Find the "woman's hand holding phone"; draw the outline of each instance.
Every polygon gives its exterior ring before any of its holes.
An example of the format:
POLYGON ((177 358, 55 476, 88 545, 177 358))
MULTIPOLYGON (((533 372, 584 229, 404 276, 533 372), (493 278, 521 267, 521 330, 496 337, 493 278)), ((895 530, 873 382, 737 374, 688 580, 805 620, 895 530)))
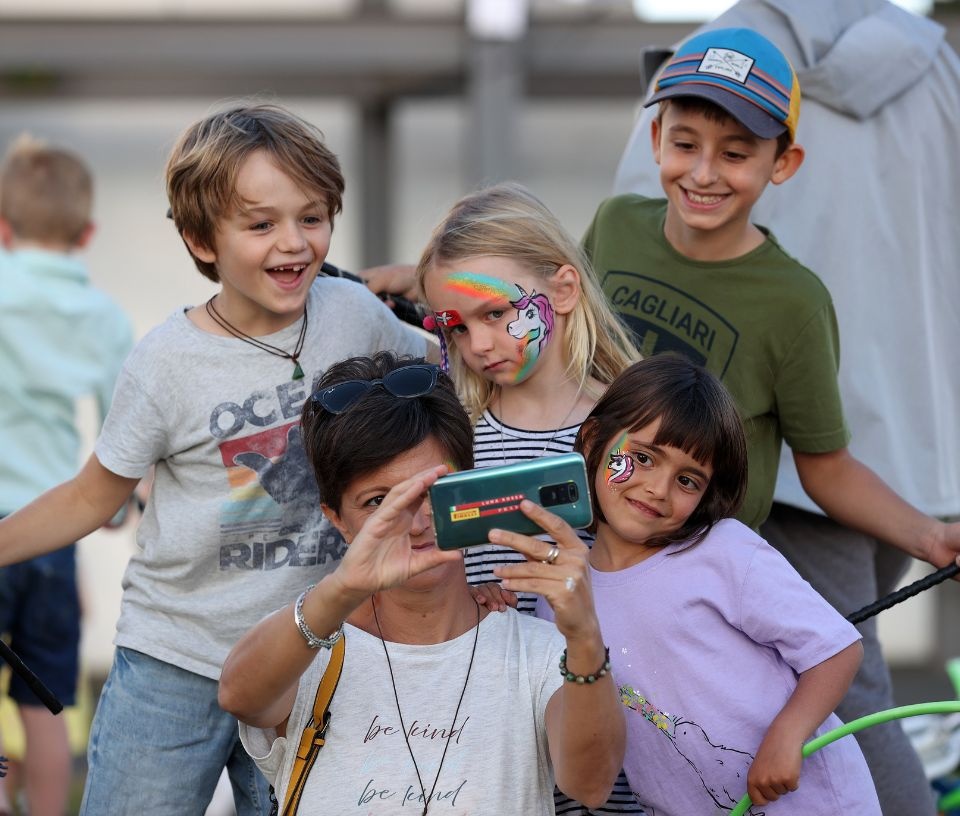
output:
POLYGON ((557 628, 569 640, 599 640, 599 626, 593 602, 588 556, 589 550, 569 524, 557 515, 529 500, 521 502, 521 512, 533 521, 551 537, 555 543, 496 528, 488 535, 491 543, 507 546, 527 556, 526 563, 497 566, 493 571, 501 579, 504 588, 513 592, 531 592, 543 596, 553 609, 557 628))
POLYGON ((426 490, 448 469, 441 465, 423 471, 391 488, 379 506, 373 511, 348 543, 346 552, 332 575, 344 592, 356 598, 360 602, 376 592, 402 584, 410 578, 443 563, 460 559, 462 555, 457 551, 442 551, 434 547, 415 549, 412 541, 420 535, 432 536, 429 513, 424 507, 426 490))

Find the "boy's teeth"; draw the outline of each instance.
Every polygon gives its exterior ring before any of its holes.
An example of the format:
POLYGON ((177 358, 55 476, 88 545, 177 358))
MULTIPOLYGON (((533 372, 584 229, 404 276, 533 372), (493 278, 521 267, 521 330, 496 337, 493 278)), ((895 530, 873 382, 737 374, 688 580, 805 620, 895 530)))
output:
POLYGON ((719 195, 701 195, 688 190, 687 192, 688 197, 695 203, 708 205, 717 203, 723 199, 723 196, 719 195))
POLYGON ((293 272, 298 273, 307 267, 302 264, 300 265, 280 266, 271 268, 271 271, 276 272, 293 272))

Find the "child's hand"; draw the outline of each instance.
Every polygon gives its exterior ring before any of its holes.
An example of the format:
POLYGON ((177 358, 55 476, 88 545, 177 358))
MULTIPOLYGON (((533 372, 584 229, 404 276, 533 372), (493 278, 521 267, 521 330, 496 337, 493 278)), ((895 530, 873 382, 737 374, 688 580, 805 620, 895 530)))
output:
POLYGON ((387 305, 393 308, 394 302, 389 295, 398 295, 415 302, 419 299, 419 290, 416 277, 416 268, 410 265, 402 264, 388 264, 363 270, 358 274, 370 290, 379 295, 385 295, 387 305))
POLYGON ((483 584, 470 586, 470 590, 476 602, 492 611, 504 612, 508 606, 516 608, 518 603, 518 595, 505 589, 498 582, 489 582, 483 584))
POLYGON ((802 765, 802 741, 779 735, 771 728, 764 738, 750 767, 747 778, 747 791, 752 802, 757 805, 764 805, 776 800, 781 796, 797 789, 802 765))

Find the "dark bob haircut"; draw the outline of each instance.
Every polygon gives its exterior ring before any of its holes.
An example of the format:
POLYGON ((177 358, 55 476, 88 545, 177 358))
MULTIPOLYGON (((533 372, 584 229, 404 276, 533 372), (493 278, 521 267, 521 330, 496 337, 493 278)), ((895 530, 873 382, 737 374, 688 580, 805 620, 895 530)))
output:
MULTIPOLYGON (((378 469, 398 456, 414 448, 432 436, 448 456, 452 465, 462 471, 473 467, 473 429, 450 378, 439 371, 436 387, 428 394, 413 398, 397 398, 380 386, 371 388, 343 413, 333 415, 312 399, 306 400, 301 419, 304 444, 307 456, 314 470, 322 502, 339 513, 344 490, 355 480, 378 469)), ((315 392, 348 380, 375 380, 402 366, 425 363, 422 358, 400 357, 392 352, 382 351, 371 357, 354 357, 331 366, 320 379, 315 388, 315 392)))
MULTIPOLYGON (((660 425, 653 443, 679 448, 701 463, 712 465, 713 475, 698 506, 681 528, 669 536, 649 543, 659 545, 691 539, 700 541, 717 521, 735 514, 743 501, 747 484, 747 448, 741 419, 733 399, 719 380, 703 368, 676 354, 664 353, 640 361, 625 369, 610 386, 583 424, 577 438, 575 449, 584 455, 592 484, 597 472, 605 467, 605 457, 613 440, 624 432, 634 432, 660 419, 660 425)), ((592 500, 595 519, 606 522, 593 490, 592 500)))

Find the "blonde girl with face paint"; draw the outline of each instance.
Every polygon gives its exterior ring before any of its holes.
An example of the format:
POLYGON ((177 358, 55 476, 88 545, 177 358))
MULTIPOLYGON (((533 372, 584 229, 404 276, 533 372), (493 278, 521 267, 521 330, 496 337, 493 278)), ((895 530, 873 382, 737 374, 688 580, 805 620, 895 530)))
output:
MULTIPOLYGON (((571 451, 580 425, 611 382, 639 356, 619 318, 611 311, 582 249, 541 201, 519 185, 508 182, 469 194, 456 203, 434 231, 417 265, 417 282, 430 310, 424 326, 439 333, 443 356, 474 426, 474 460, 476 468, 507 464, 571 451)), ((487 584, 488 605, 503 607, 499 592, 491 591, 495 567, 525 561, 524 556, 509 548, 490 544, 464 552, 467 578, 471 585, 487 584)), ((622 773, 603 812, 639 813, 622 773)), ((518 592, 517 609, 533 614, 537 597, 531 593, 518 592)), ((584 813, 558 791, 557 804, 568 814, 584 813)), ((594 539, 587 533, 579 531, 588 545, 594 539)))
MULTIPOLYGON (((627 332, 609 307, 579 246, 542 202, 517 183, 504 183, 469 194, 456 203, 433 232, 417 267, 418 284, 430 310, 424 325, 438 333, 458 392, 475 426, 475 458, 477 467, 500 465, 571 451, 578 427, 607 387, 638 356, 627 332)), ((468 578, 472 584, 494 581, 493 566, 523 557, 494 546, 472 549, 466 553, 468 578)), ((520 610, 532 612, 534 598, 520 597, 520 610)))
MULTIPOLYGON (((434 230, 417 266, 417 282, 430 311, 424 326, 438 333, 443 356, 474 426, 475 467, 497 466, 571 451, 580 425, 611 382, 631 363, 640 358, 627 331, 609 307, 585 255, 545 205, 519 184, 504 183, 472 193, 459 200, 434 230)), ((465 550, 464 559, 470 585, 497 583, 494 567, 526 561, 523 555, 511 548, 490 544, 465 550)), ((605 811, 640 813, 621 773, 605 811)), ((532 593, 518 592, 517 609, 533 614, 537 597, 532 593)), ((558 802, 568 814, 577 813, 572 803, 558 792, 558 802)), ((488 591, 486 604, 503 607, 499 592, 488 591)), ((589 545, 593 536, 578 530, 589 545)))

